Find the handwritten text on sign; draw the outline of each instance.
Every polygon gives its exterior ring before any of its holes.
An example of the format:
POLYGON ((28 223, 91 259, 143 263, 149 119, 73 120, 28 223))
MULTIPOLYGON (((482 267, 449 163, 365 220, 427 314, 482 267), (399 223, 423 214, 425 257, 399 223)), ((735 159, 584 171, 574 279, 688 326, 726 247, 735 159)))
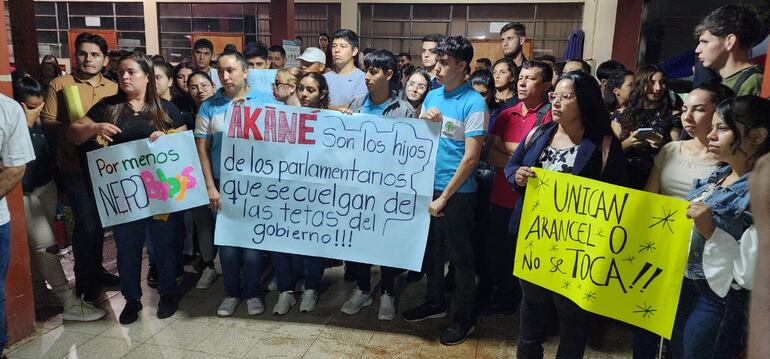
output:
POLYGON ((686 217, 687 202, 673 198, 630 189, 584 178, 535 168, 536 177, 529 180, 519 229, 514 274, 520 278, 566 296, 586 310, 636 325, 670 339, 684 273, 691 223, 686 217))
POLYGON ((101 222, 105 227, 149 217, 153 215, 174 212, 206 204, 209 202, 191 130, 181 133, 166 135, 151 143, 147 140, 138 140, 92 151, 87 153, 88 166, 101 222))
POLYGON ((429 224, 428 206, 432 196, 438 126, 416 119, 393 120, 369 115, 345 115, 335 111, 313 110, 282 106, 263 107, 255 102, 231 108, 225 115, 227 123, 223 138, 220 191, 223 208, 218 215, 215 239, 217 244, 254 248, 413 269, 421 268, 429 224))

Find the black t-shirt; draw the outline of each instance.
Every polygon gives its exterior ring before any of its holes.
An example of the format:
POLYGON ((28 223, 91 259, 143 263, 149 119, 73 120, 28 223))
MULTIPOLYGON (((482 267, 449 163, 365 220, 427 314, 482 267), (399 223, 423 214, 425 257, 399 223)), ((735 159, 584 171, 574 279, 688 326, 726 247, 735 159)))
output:
MULTIPOLYGON (((149 138, 150 134, 157 130, 146 111, 135 113, 126 105, 126 111, 118 119, 115 124, 122 132, 114 136, 112 144, 119 144, 136 140, 149 138)), ((86 115, 95 122, 106 122, 105 114, 109 106, 116 105, 125 101, 117 95, 105 98, 91 108, 86 115)), ((169 129, 177 128, 185 125, 184 119, 180 112, 171 102, 161 99, 161 104, 162 110, 166 113, 173 123, 169 129)))

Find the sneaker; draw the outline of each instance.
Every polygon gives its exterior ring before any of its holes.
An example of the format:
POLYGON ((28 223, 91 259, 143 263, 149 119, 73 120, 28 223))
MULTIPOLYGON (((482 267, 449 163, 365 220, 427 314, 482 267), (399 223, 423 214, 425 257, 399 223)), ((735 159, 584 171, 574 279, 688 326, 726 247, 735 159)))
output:
POLYGON ((312 312, 315 308, 318 300, 318 296, 315 290, 309 289, 303 292, 300 305, 300 312, 312 312))
POLYGON ((156 314, 158 319, 165 319, 170 317, 174 315, 178 308, 178 299, 175 295, 171 294, 163 294, 160 298, 158 309, 156 314))
POLYGON ((449 346, 463 343, 475 330, 475 321, 456 320, 440 334, 440 340, 441 344, 449 346))
POLYGON ((296 299, 292 291, 285 291, 280 293, 277 301, 273 308, 273 313, 279 315, 283 315, 289 312, 292 306, 296 304, 296 299))
POLYGON ((74 297, 74 299, 64 307, 63 320, 88 322, 99 320, 107 314, 103 309, 94 306, 86 302, 81 298, 74 297))
POLYGON ((230 316, 234 313, 241 299, 234 297, 225 297, 220 305, 217 310, 217 315, 221 317, 225 317, 230 316))
POLYGON ((406 311, 402 313, 403 319, 408 322, 417 322, 429 319, 443 318, 443 317, 447 316, 447 312, 444 306, 433 306, 426 303, 419 306, 406 311))
POLYGON ((247 311, 249 315, 257 315, 262 313, 266 310, 265 309, 264 305, 261 299, 257 297, 253 297, 246 300, 247 307, 247 311))
POLYGON ((380 297, 380 302, 378 316, 378 320, 385 320, 389 321, 394 319, 396 315, 395 298, 391 295, 387 293, 383 293, 380 297))
POLYGON ((278 289, 276 280, 274 277, 269 283, 267 287, 267 290, 271 292, 274 291, 275 291, 278 289))
POLYGON ((138 314, 142 307, 142 303, 138 300, 128 300, 124 308, 119 317, 119 323, 125 325, 130 324, 134 322, 138 319, 138 314))
POLYGON ((207 289, 211 287, 213 283, 218 277, 218 275, 213 267, 204 267, 201 276, 196 284, 196 289, 207 289))
POLYGON ((369 293, 356 288, 353 292, 349 299, 342 305, 341 311, 346 314, 353 315, 358 313, 362 308, 370 305, 373 303, 373 299, 369 293))

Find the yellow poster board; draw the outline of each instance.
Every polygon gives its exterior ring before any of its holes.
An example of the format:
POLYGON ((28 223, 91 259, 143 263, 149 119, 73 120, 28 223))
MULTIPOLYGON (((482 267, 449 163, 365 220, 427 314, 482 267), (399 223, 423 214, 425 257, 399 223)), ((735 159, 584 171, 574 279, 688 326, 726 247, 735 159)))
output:
POLYGON ((587 311, 619 320, 643 328, 667 338, 671 335, 688 254, 688 246, 692 223, 686 216, 687 201, 613 185, 572 175, 534 168, 536 176, 528 181, 522 212, 515 259, 514 274, 520 278, 565 296, 587 311))

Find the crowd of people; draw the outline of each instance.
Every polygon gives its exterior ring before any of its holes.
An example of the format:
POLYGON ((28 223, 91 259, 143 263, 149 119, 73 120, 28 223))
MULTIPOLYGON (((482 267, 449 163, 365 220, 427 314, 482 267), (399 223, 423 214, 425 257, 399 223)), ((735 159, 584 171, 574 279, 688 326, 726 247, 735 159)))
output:
MULTIPOLYGON (((2 160, 0 191, 4 196, 17 181, 22 180, 36 304, 44 306, 47 285, 64 308, 64 320, 93 321, 103 318, 104 288, 119 287, 127 302, 118 319, 128 325, 140 317, 142 250, 147 245, 150 267, 146 281, 160 293, 157 318, 168 318, 177 311, 180 297, 178 282, 184 273, 182 249, 186 234, 194 238, 200 265, 199 290, 206 290, 219 278, 214 259, 219 258, 225 294, 215 314, 229 317, 243 301, 250 316, 265 312, 263 289, 279 291, 271 313, 284 316, 299 302, 299 312, 312 312, 323 297, 319 287, 326 268, 341 264, 331 259, 214 244, 214 227, 220 207, 219 177, 225 112, 236 101, 246 100, 393 118, 441 122, 432 201, 427 209, 432 219, 421 273, 406 273, 410 282, 426 276, 425 303, 414 308, 397 308, 395 278, 405 271, 382 266, 378 319, 414 322, 452 315, 451 324, 438 335, 442 345, 460 344, 473 332, 479 315, 519 313, 517 352, 519 358, 542 358, 545 338, 556 330, 560 339, 557 358, 581 358, 593 329, 604 324, 598 318, 562 295, 511 275, 526 183, 537 167, 687 200, 693 225, 687 266, 672 338, 664 347, 672 358, 731 358, 746 349, 748 300, 753 282, 758 240, 749 205, 749 182, 758 159, 770 151, 770 101, 758 97, 762 79, 761 70, 749 62, 748 49, 759 40, 760 22, 748 7, 728 5, 712 11, 696 28, 697 50, 696 82, 684 100, 668 88, 666 72, 656 65, 643 65, 632 71, 612 60, 599 64, 593 77, 591 65, 582 59, 526 58, 522 48, 528 32, 522 23, 510 22, 499 31, 504 58, 474 60, 474 49, 466 37, 431 34, 422 39, 421 67, 413 65, 411 55, 380 49, 359 49, 359 36, 348 28, 319 36, 319 47, 307 47, 299 58, 300 67, 286 67, 286 53, 280 45, 248 44, 242 53, 230 45, 212 61, 215 46, 206 38, 192 44, 193 60, 171 65, 160 56, 149 57, 141 52, 109 50, 103 37, 83 32, 75 41, 75 65, 71 74, 61 76, 56 57, 43 57, 40 79, 19 75, 14 83, 15 104, 1 96, 2 160), (84 155, 89 150, 192 129, 210 205, 109 227, 117 246, 118 276, 104 270, 102 257, 105 229, 101 226, 84 155), (75 288, 70 288, 60 263, 53 225, 60 202, 72 209, 75 288), (270 95, 250 85, 250 69, 278 68, 270 95)), ((358 284, 340 310, 351 316, 375 302, 370 264, 345 262, 345 279, 358 284)), ((658 335, 636 328, 633 343, 634 358, 654 358, 661 349, 658 335)), ((0 237, 8 236, 8 211, 0 204, 0 237)), ((5 274, 8 240, 4 238, 0 270, 5 274)), ((0 304, 0 321, 5 322, 4 310, 0 304)), ((0 346, 7 340, 3 329, 0 346)))

